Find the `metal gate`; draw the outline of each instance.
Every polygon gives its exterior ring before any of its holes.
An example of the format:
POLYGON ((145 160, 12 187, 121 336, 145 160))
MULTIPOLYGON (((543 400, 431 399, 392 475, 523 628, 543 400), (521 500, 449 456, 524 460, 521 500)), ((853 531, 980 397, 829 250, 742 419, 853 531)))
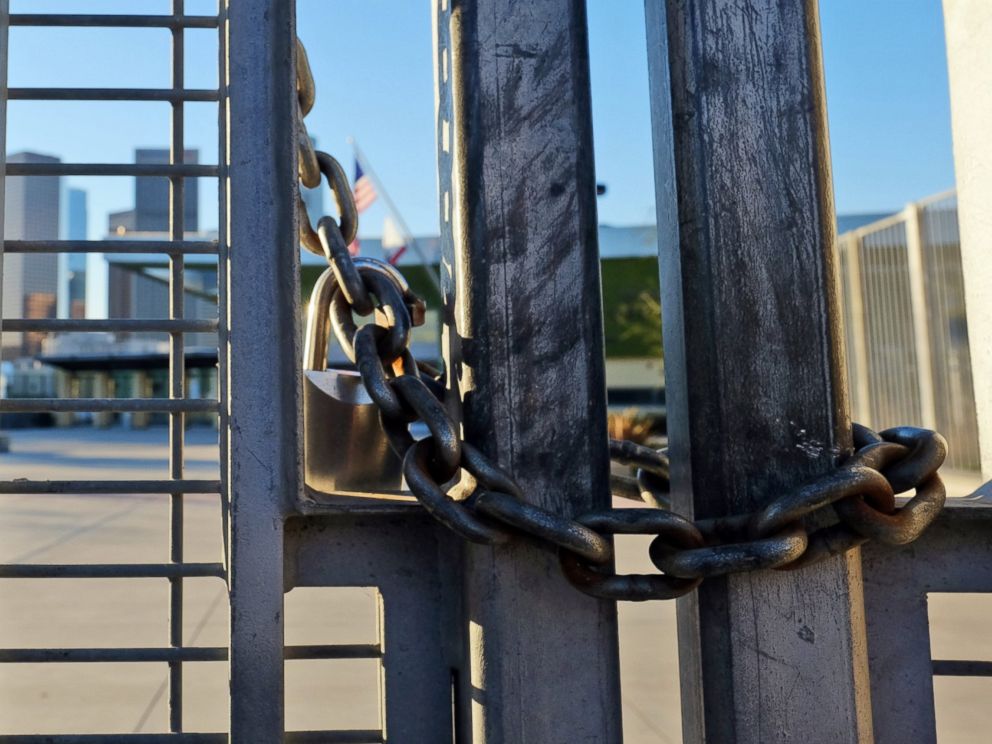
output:
MULTIPOLYGON (((165 412, 170 420, 170 472, 167 480, 0 482, 6 494, 152 493, 170 501, 170 554, 154 565, 4 565, 0 579, 147 578, 169 586, 169 643, 159 648, 3 649, 0 663, 155 662, 169 665, 169 731, 157 734, 0 735, 1 742, 619 742, 621 733, 615 604, 578 593, 561 574, 556 556, 523 540, 495 548, 463 544, 411 500, 317 494, 305 489, 302 475, 294 4, 277 0, 223 0, 216 16, 189 16, 180 0, 163 16, 9 14, 7 0, 0 0, 0 63, 5 62, 7 25, 154 27, 172 31, 172 87, 165 89, 44 89, 0 88, 0 107, 8 100, 162 101, 172 106, 172 159, 164 165, 4 164, 6 176, 101 175, 169 178, 170 238, 156 243, 5 241, 0 254, 154 250, 169 255, 170 317, 150 320, 3 320, 2 331, 150 331, 169 334, 169 398, 4 399, 0 411, 165 412), (285 731, 285 661, 359 658, 379 662, 381 723, 377 730, 285 731), (378 640, 371 644, 287 646, 284 641, 284 592, 307 586, 376 588, 380 611, 378 640), (183 719, 183 669, 198 662, 225 660, 230 664, 230 729, 221 733, 190 732, 183 719), (226 580, 230 603, 230 648, 187 647, 182 632, 184 578, 226 580), (187 563, 183 549, 183 497, 214 493, 225 507, 224 550, 215 563, 187 563), (184 415, 209 411, 219 417, 222 470, 217 482, 184 478, 184 415), (189 242, 183 228, 184 178, 216 177, 221 217, 217 242, 189 242), (184 319, 184 256, 217 255, 219 317, 209 321, 184 319), (216 332, 219 384, 217 399, 192 399, 184 381, 184 335, 216 332), (217 102, 220 158, 216 165, 184 163, 184 103, 217 102), (184 87, 183 34, 190 28, 218 29, 219 87, 208 91, 184 87)), ((647 0, 673 498, 679 512, 703 518, 752 511, 782 491, 828 471, 851 446, 815 3, 647 0)), ((569 517, 609 505, 609 472, 585 12, 582 0, 433 0, 447 387, 455 392, 465 438, 513 474, 535 504, 569 517)), ((992 663, 930 660, 925 597, 931 591, 991 592, 988 502, 976 498, 949 506, 939 522, 911 548, 853 550, 797 572, 752 572, 713 579, 678 603, 685 741, 927 742, 935 740, 930 673, 988 676, 992 663)))
POLYGON ((958 226, 956 193, 950 191, 910 204, 902 212, 865 226, 839 237, 849 376, 852 381, 852 410, 858 420, 870 425, 883 421, 912 421, 941 430, 950 443, 948 466, 963 470, 979 470, 980 458, 958 226))
MULTIPOLYGON (((115 398, 101 385, 102 398, 3 399, 0 412, 166 413, 169 421, 169 471, 166 479, 61 481, 19 479, 0 483, 0 491, 7 494, 30 494, 39 499, 61 493, 81 500, 99 494, 150 494, 169 501, 168 552, 158 563, 126 564, 17 564, 0 567, 3 580, 42 580, 56 582, 84 579, 145 579, 159 582, 168 594, 167 643, 155 648, 75 648, 4 649, 0 661, 7 665, 46 663, 160 663, 168 665, 169 730, 176 736, 33 736, 4 733, 0 740, 16 742, 67 741, 226 741, 228 737, 183 735, 183 670, 193 663, 226 660, 228 648, 187 647, 183 637, 184 580, 203 577, 224 581, 229 576, 226 560, 219 549, 215 562, 193 563, 184 558, 184 496, 191 494, 210 494, 228 504, 228 475, 223 472, 219 480, 192 480, 184 477, 184 425, 187 414, 217 414, 221 431, 229 429, 227 390, 229 313, 226 275, 229 259, 229 239, 223 225, 216 241, 186 241, 183 203, 187 178, 209 178, 217 183, 221 213, 227 213, 227 164, 203 165, 184 162, 184 113, 188 102, 210 102, 216 106, 221 142, 227 142, 227 92, 223 81, 218 89, 190 89, 185 86, 184 41, 187 29, 216 29, 220 40, 219 70, 227 66, 226 31, 224 15, 186 16, 183 0, 174 0, 170 15, 106 15, 8 14, 8 0, 0 1, 0 107, 0 131, 6 132, 7 101, 91 101, 96 106, 109 101, 166 102, 171 108, 171 157, 168 163, 135 165, 96 163, 6 163, 6 177, 106 176, 111 177, 155 176, 169 179, 169 234, 162 240, 101 241, 9 240, 1 243, 3 256, 115 252, 123 254, 160 253, 169 256, 169 316, 151 319, 2 319, 2 332, 160 333, 169 335, 167 398, 115 398), (163 89, 127 89, 108 87, 96 89, 64 88, 7 88, 8 23, 11 27, 161 29, 172 31, 171 87, 163 89), (219 278, 221 312, 213 319, 185 319, 185 258, 191 254, 215 256, 219 278), (215 340, 221 374, 219 399, 192 399, 186 385, 184 339, 192 333, 208 333, 215 340)), ((0 135, 0 158, 6 152, 4 136, 0 135)), ((4 673, 17 674, 17 669, 6 665, 4 673)), ((223 441, 222 457, 228 452, 223 441)))

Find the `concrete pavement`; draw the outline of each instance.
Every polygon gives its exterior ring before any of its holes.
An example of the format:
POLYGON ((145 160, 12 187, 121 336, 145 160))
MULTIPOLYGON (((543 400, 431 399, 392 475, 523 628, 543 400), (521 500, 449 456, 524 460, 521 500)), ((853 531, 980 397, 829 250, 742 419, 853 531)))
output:
MULTIPOLYGON (((0 733, 121 733, 167 731, 167 687, 165 664, 79 664, 0 665, 0 733)), ((18 580, 0 580, 0 647, 60 647, 167 646, 168 585, 166 580, 18 580)), ((164 496, 0 496, 0 562, 14 563, 161 562, 168 556, 168 503, 164 496)), ((0 456, 0 478, 166 478, 167 432, 158 428, 140 432, 112 429, 11 431, 11 453, 0 456)), ((674 602, 620 605, 621 649, 625 737, 632 744, 680 741, 674 602)), ((373 728, 378 724, 376 663, 374 661, 290 662, 287 666, 287 725, 294 729, 321 727, 373 728)), ((297 589, 286 596, 287 641, 291 643, 361 643, 374 641, 375 600, 367 590, 297 589)), ((935 657, 992 659, 992 639, 985 619, 992 615, 990 596, 942 595, 930 598, 935 657)), ((992 709, 982 703, 992 689, 992 680, 938 678, 936 693, 941 744, 985 741, 992 724, 992 709)), ((227 671, 225 663, 184 664, 185 720, 187 730, 226 730, 227 671)), ((227 642, 227 605, 224 584, 215 578, 185 580, 184 634, 187 645, 225 646, 227 642)), ((187 561, 220 561, 222 557, 220 509, 215 496, 186 496, 185 524, 187 561)), ((207 429, 191 429, 187 436, 187 478, 217 478, 215 435, 207 429)), ((648 572, 647 538, 631 537, 617 541, 620 571, 648 572)), ((962 494, 972 484, 956 479, 951 487, 962 494)))

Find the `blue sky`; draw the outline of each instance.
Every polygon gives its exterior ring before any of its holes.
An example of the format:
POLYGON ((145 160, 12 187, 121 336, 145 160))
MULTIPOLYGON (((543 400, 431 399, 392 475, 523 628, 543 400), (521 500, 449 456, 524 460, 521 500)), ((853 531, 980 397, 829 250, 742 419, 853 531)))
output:
MULTIPOLYGON (((945 54, 940 0, 821 0, 821 17, 837 210, 841 213, 886 211, 954 185, 945 54)), ((418 235, 437 232, 431 27, 428 0, 298 0, 300 34, 309 49, 318 88, 317 104, 307 123, 321 146, 351 166, 347 136, 356 137, 413 229, 418 235)), ((597 174, 610 190, 599 202, 601 222, 618 225, 650 223, 655 219, 642 0, 588 0, 597 174)), ((70 85, 164 87, 170 84, 170 37, 164 30, 13 29, 10 41, 10 85, 16 86, 70 85)), ((8 151, 32 149, 58 155, 68 162, 129 162, 135 147, 165 145, 169 135, 169 105, 157 103, 110 104, 10 102, 8 116, 8 151)), ((90 192, 90 238, 102 237, 108 212, 132 206, 132 185, 129 179, 77 178, 70 182, 90 192)), ((216 84, 216 37, 212 31, 187 31, 187 86, 204 88, 216 84)), ((134 0, 11 0, 11 12, 136 12, 134 0)), ((201 162, 216 162, 215 108, 209 104, 189 104, 187 115, 187 146, 201 148, 201 162)), ((216 225, 214 185, 201 183, 201 213, 208 228, 216 225)), ((364 215, 362 234, 380 235, 384 210, 375 206, 364 215)), ((169 12, 169 0, 143 0, 139 12, 169 12)), ((186 0, 187 12, 211 12, 213 0, 186 0)))

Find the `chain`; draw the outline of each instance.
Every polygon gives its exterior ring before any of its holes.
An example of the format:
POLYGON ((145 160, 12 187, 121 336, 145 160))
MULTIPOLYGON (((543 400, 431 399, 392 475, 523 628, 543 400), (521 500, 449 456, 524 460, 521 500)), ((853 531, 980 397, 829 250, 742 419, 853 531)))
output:
POLYGON ((669 461, 667 454, 629 441, 609 440, 611 461, 636 468, 636 476, 611 475, 611 494, 645 502, 642 508, 605 509, 571 519, 530 503, 513 477, 476 448, 459 438, 459 428, 444 406, 445 388, 441 372, 415 359, 409 349, 411 327, 423 323, 425 307, 393 266, 369 258, 353 260, 346 249, 358 230, 357 208, 343 168, 331 155, 314 150, 302 120, 314 104, 314 84, 304 48, 297 43, 297 86, 300 109, 299 175, 302 185, 314 188, 325 177, 338 207, 339 219, 323 216, 314 231, 300 197, 300 238, 305 248, 326 258, 338 284, 331 301, 331 326, 344 352, 358 370, 391 445, 403 461, 403 475, 411 492, 435 519, 468 541, 486 545, 502 544, 523 534, 557 552, 563 573, 573 585, 592 596, 616 600, 670 599, 694 590, 706 578, 763 569, 794 570, 873 541, 893 546, 912 542, 934 521, 945 503, 945 489, 937 471, 946 457, 946 442, 938 432, 903 426, 878 433, 854 424, 855 453, 833 471, 773 500, 759 512, 691 521, 668 509, 669 461), (613 534, 653 535, 648 554, 659 574, 618 575, 613 572, 613 534), (467 472, 475 486, 466 498, 456 498, 451 487, 467 472), (428 428, 429 436, 415 441, 408 428, 416 420, 428 428), (913 490, 915 495, 899 507, 895 495, 913 490), (353 316, 374 317, 371 323, 358 327, 353 316))

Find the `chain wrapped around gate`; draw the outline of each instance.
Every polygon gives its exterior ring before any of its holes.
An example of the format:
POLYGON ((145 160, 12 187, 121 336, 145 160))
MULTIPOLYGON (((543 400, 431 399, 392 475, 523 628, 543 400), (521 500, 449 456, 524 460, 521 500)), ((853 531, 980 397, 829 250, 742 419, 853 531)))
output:
POLYGON ((939 433, 914 427, 899 427, 879 432, 854 424, 855 453, 835 470, 777 498, 755 513, 692 521, 668 510, 669 463, 667 454, 627 441, 609 441, 612 461, 637 468, 636 477, 612 476, 612 495, 642 500, 646 508, 605 509, 571 519, 528 503, 515 479, 471 444, 460 440, 458 427, 445 410, 443 374, 415 358, 409 350, 411 328, 423 323, 425 308, 393 266, 373 259, 352 259, 347 248, 357 234, 358 214, 345 171, 332 156, 315 150, 302 120, 313 106, 316 91, 304 48, 297 42, 297 90, 300 110, 299 181, 310 189, 326 179, 338 208, 339 219, 322 215, 315 230, 300 196, 300 240, 306 249, 327 259, 335 288, 329 302, 330 324, 344 353, 356 367, 368 395, 378 408, 380 423, 394 451, 402 460, 402 472, 409 489, 434 518, 468 541, 493 545, 524 535, 557 551, 564 574, 575 587, 593 596, 617 600, 669 599, 694 590, 705 578, 760 569, 794 570, 873 540, 894 546, 912 542, 933 522, 944 505, 945 488, 937 472, 946 457, 946 442, 939 433), (617 534, 653 534, 648 555, 660 574, 618 575, 613 572, 613 547, 610 536, 617 534), (476 485, 465 499, 454 499, 449 491, 467 472, 476 485), (429 429, 428 436, 416 441, 408 428, 416 420, 429 429), (898 507, 895 496, 913 490, 914 496, 898 507), (358 327, 353 316, 374 317, 371 323, 358 327))

